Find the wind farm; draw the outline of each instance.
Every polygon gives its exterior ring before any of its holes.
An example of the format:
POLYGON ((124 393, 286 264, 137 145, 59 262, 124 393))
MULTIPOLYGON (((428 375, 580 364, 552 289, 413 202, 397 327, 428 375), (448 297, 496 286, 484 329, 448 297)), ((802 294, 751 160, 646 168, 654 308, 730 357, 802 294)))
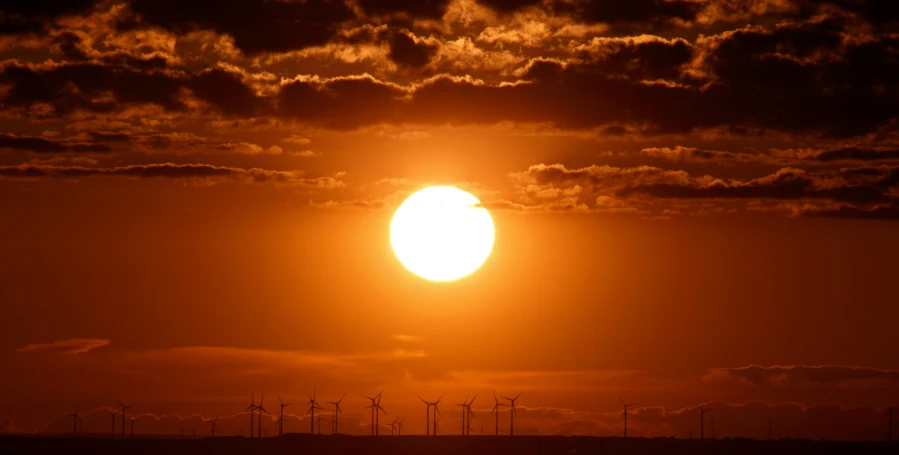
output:
POLYGON ((346 416, 342 407, 347 394, 342 394, 338 400, 325 402, 333 407, 330 420, 323 423, 324 410, 317 400, 318 388, 308 398, 306 414, 294 417, 297 422, 309 419, 309 432, 303 432, 298 425, 286 432, 284 424, 289 421, 285 409, 292 405, 278 396, 280 409, 275 417, 265 413, 263 395, 257 405, 253 398, 251 406, 224 418, 230 431, 221 429, 222 417, 181 419, 176 434, 134 434, 134 423, 143 416, 130 416, 125 413, 131 406, 118 402, 119 415, 130 420, 131 432, 128 437, 114 432, 111 438, 84 426, 84 415, 79 404, 73 413, 64 416, 73 424, 71 434, 0 436, 5 446, 40 452, 51 447, 79 447, 101 454, 129 449, 127 445, 111 445, 113 440, 129 444, 139 444, 141 449, 156 453, 171 451, 186 453, 214 450, 224 453, 240 453, 244 450, 297 450, 328 454, 352 453, 362 450, 385 454, 429 452, 448 455, 463 450, 469 453, 546 454, 568 454, 581 451, 603 454, 655 452, 662 453, 679 453, 683 451, 700 454, 731 453, 742 451, 773 453, 843 453, 850 446, 854 453, 884 453, 897 447, 892 439, 894 409, 886 409, 887 439, 881 442, 855 443, 833 442, 771 437, 772 418, 767 419, 768 435, 763 439, 705 437, 705 414, 713 410, 708 403, 691 408, 699 411, 700 423, 699 439, 686 438, 633 436, 627 433, 627 417, 630 413, 637 417, 651 409, 618 400, 623 407, 624 435, 614 435, 614 428, 609 428, 606 434, 589 429, 589 434, 543 434, 533 428, 516 433, 514 417, 524 409, 528 414, 538 410, 519 404, 523 391, 512 397, 494 393, 494 406, 482 410, 475 407, 476 395, 467 395, 458 403, 460 432, 443 434, 439 423, 443 417, 438 409, 444 395, 431 402, 415 396, 426 408, 426 419, 419 433, 404 432, 404 416, 395 416, 390 422, 380 423, 376 415, 387 412, 381 408, 382 391, 372 397, 362 396, 370 404, 351 410, 350 424, 358 428, 375 424, 366 434, 341 432, 338 418, 346 416), (477 414, 495 419, 494 434, 472 434, 472 420, 477 414), (248 411, 256 415, 248 433, 239 430, 238 419, 248 411), (207 424, 207 434, 197 437, 197 426, 190 426, 190 438, 184 436, 185 422, 207 424), (508 417, 509 433, 500 433, 500 415, 508 417), (272 422, 278 426, 277 434, 269 435, 268 428, 272 422), (389 434, 376 431, 378 426, 389 429, 389 434), (322 425, 331 427, 329 432, 322 432, 322 425))

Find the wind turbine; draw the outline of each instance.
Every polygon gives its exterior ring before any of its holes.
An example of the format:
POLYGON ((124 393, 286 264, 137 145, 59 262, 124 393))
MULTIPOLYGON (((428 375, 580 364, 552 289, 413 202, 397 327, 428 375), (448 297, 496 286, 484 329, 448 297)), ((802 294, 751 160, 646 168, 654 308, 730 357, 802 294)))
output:
POLYGON ((278 418, 279 426, 279 436, 283 436, 283 424, 284 420, 283 415, 283 409, 286 407, 292 405, 289 403, 285 404, 279 395, 278 397, 280 405, 279 420, 278 418))
POLYGON ((627 438, 627 415, 628 407, 636 405, 636 403, 626 404, 621 398, 620 400, 624 407, 624 438, 627 438))
POLYGON ((211 435, 214 439, 215 435, 215 432, 217 428, 217 421, 218 417, 217 417, 210 421, 208 421, 211 425, 211 435))
POLYGON ((124 405, 120 400, 119 403, 122 408, 122 430, 121 434, 123 439, 125 436, 125 411, 130 408, 134 406, 135 405, 127 405, 129 406, 124 405))
POLYGON ((254 419, 256 407, 255 402, 255 393, 253 392, 251 396, 251 403, 245 411, 250 411, 250 418, 251 416, 249 437, 253 439, 254 419))
POLYGON ((339 426, 338 420, 338 416, 343 414, 340 408, 340 404, 347 394, 345 392, 342 397, 338 401, 334 402, 327 401, 326 403, 335 405, 335 409, 332 420, 334 423, 332 430, 332 434, 336 434, 336 428, 338 424, 339 426))
POLYGON ((319 413, 316 420, 317 420, 318 426, 318 435, 321 435, 321 429, 322 413, 319 413))
POLYGON ((391 428, 391 435, 394 436, 397 430, 397 426, 399 421, 399 417, 398 417, 390 424, 391 428))
POLYGON ((467 395, 464 401, 463 399, 463 403, 459 404, 455 404, 454 406, 461 407, 462 415, 462 421, 461 425, 462 431, 462 435, 464 436, 466 432, 466 415, 467 407, 466 409, 468 397, 467 395))
POLYGON ((700 440, 704 439, 704 414, 707 412, 711 411, 713 409, 705 409, 700 406, 696 406, 701 412, 701 425, 700 440))
POLYGON ((391 428, 391 436, 393 436, 395 432, 395 430, 396 418, 395 421, 390 423, 380 424, 380 425, 391 428))
POLYGON ((472 413, 471 406, 476 398, 476 394, 464 407, 464 408, 467 413, 467 425, 464 430, 466 435, 470 435, 471 431, 471 420, 473 416, 473 411, 472 413))
POLYGON ((441 396, 437 401, 432 404, 435 410, 434 415, 434 419, 433 423, 434 427, 433 435, 436 436, 438 432, 438 416, 440 415, 439 408, 438 406, 442 398, 442 394, 441 396))
MULTIPOLYGON (((468 418, 467 435, 471 434, 472 427, 471 423, 474 416, 473 412, 469 405, 468 410, 468 418)), ((483 426, 481 426, 481 434, 483 434, 483 426)))
POLYGON ((397 423, 397 435, 401 436, 404 428, 403 427, 403 422, 404 418, 403 416, 397 423))
POLYGON ((111 410, 111 438, 114 438, 115 436, 115 415, 111 410))
POLYGON ((191 428, 192 432, 192 438, 196 439, 196 427, 193 427, 191 428))
POLYGON ((372 404, 371 406, 367 406, 366 408, 372 408, 371 427, 372 427, 371 434, 372 436, 376 435, 376 412, 379 407, 379 403, 381 395, 383 391, 381 391, 374 397, 370 397, 363 395, 364 398, 371 400, 372 404))
POLYGON ((424 398, 419 397, 420 400, 425 404, 426 404, 426 435, 430 435, 430 408, 432 404, 431 403, 424 400, 422 399, 424 398))
POLYGON ((81 421, 83 426, 83 421, 78 413, 80 406, 79 404, 77 407, 76 405, 76 411, 72 414, 71 414, 66 417, 72 417, 73 419, 73 435, 78 433, 77 432, 77 421, 81 421))
POLYGON ((381 393, 379 393, 377 397, 377 401, 374 405, 375 409, 375 436, 379 436, 379 420, 380 412, 388 413, 383 409, 380 404, 381 398, 381 393))
MULTIPOLYGON (((260 405, 257 406, 257 410, 259 411, 259 415, 257 421, 257 435, 261 438, 262 429, 261 425, 262 417, 262 413, 264 412, 268 415, 270 415, 267 410, 263 407, 264 397, 264 393, 260 399, 260 405)), ((252 428, 251 431, 252 433, 252 428)))
POLYGON ((511 402, 510 421, 510 436, 514 436, 514 416, 516 412, 516 408, 515 404, 516 400, 520 397, 523 392, 520 392, 514 399, 503 396, 503 398, 511 402))
POLYGON ((380 403, 382 391, 373 398, 371 397, 366 397, 373 401, 371 405, 366 408, 372 408, 372 412, 373 414, 372 419, 373 435, 375 436, 379 435, 379 420, 380 412, 388 413, 381 407, 380 403))
POLYGON ((130 419, 130 438, 133 439, 134 435, 134 426, 135 418, 133 417, 131 418, 130 419))
POLYGON ((310 415, 310 433, 311 435, 315 433, 315 409, 323 409, 315 399, 317 392, 317 388, 314 388, 313 394, 309 398, 309 402, 306 404, 309 405, 309 409, 306 414, 310 415))
POLYGON ((772 425, 773 421, 774 423, 774 419, 769 418, 768 421, 768 438, 769 440, 773 439, 772 434, 773 436, 772 425))
POLYGON ((500 404, 494 392, 493 394, 495 401, 495 405, 493 409, 493 413, 495 414, 496 426, 496 430, 495 435, 498 436, 498 417, 499 407, 502 406, 508 406, 505 404, 500 404))

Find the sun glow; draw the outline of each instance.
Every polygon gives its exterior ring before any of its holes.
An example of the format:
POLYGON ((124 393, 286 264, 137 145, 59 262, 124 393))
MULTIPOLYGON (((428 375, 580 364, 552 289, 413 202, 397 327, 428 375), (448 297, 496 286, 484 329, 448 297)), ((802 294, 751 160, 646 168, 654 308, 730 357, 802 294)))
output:
POLYGON ((495 235, 492 219, 486 209, 479 206, 480 202, 476 197, 455 187, 439 186, 420 190, 405 200, 396 211, 391 223, 390 238, 393 250, 402 264, 410 271, 423 278, 434 281, 449 281, 461 278, 478 269, 491 253, 495 235))

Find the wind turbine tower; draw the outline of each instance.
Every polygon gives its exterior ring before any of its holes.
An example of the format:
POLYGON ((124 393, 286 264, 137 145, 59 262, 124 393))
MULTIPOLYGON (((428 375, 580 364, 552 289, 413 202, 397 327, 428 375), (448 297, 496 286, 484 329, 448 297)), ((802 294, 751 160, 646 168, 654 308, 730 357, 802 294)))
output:
POLYGON ((284 417, 283 409, 286 407, 292 405, 289 403, 284 403, 280 396, 278 396, 280 405, 279 420, 278 418, 279 428, 279 436, 283 436, 283 427, 284 417))
POLYGON ((325 403, 334 405, 335 409, 332 420, 334 423, 332 427, 332 434, 337 434, 337 428, 339 424, 338 419, 338 415, 342 415, 342 411, 340 407, 340 404, 347 394, 345 392, 342 397, 334 403, 329 401, 325 403))
POLYGON ((433 434, 435 437, 438 433, 438 416, 440 416, 439 408, 438 406, 440 402, 442 399, 442 394, 441 396, 436 402, 432 403, 433 406, 435 410, 434 414, 433 423, 433 434))
POLYGON ((426 404, 426 435, 430 435, 430 408, 432 404, 431 403, 424 400, 422 399, 424 398, 419 397, 421 401, 425 404, 426 404))
POLYGON ((523 392, 520 392, 514 399, 503 396, 503 398, 511 402, 510 407, 511 407, 510 414, 510 436, 514 436, 514 418, 516 411, 516 407, 515 403, 517 399, 521 396, 523 392))
POLYGON ((502 406, 508 406, 505 404, 499 403, 494 391, 493 395, 495 400, 495 405, 493 409, 493 413, 495 414, 495 435, 498 436, 498 417, 499 407, 502 406))
POLYGON ((79 411, 80 405, 76 406, 76 411, 72 414, 68 415, 68 417, 72 417, 73 419, 73 435, 78 433, 77 432, 77 422, 81 421, 83 426, 83 421, 79 415, 79 411))
POLYGON ((251 438, 255 437, 254 436, 254 419, 256 407, 255 402, 255 393, 253 392, 251 396, 251 403, 245 411, 250 411, 250 418, 251 416, 249 436, 251 438))
POLYGON ((121 434, 123 439, 125 436, 125 411, 130 408, 134 406, 135 405, 127 405, 129 406, 124 405, 120 400, 119 403, 122 409, 122 427, 121 434))
POLYGON ((462 414, 461 429, 463 437, 466 433, 466 423, 467 401, 468 397, 466 397, 466 398, 461 404, 457 404, 454 406, 461 407, 462 414))
MULTIPOLYGON (((259 411, 259 415, 257 421, 257 434, 261 439, 262 433, 262 429, 261 425, 262 417, 262 413, 265 412, 265 414, 270 415, 267 410, 263 407, 264 393, 260 399, 260 405, 257 406, 257 410, 259 411)), ((251 431, 252 433, 252 428, 251 431)))
POLYGON ((466 435, 470 435, 471 433, 471 422, 473 415, 473 413, 471 407, 476 397, 475 395, 468 403, 465 407, 465 408, 467 412, 467 420, 468 420, 466 428, 466 435))
POLYGON ((377 430, 376 426, 377 418, 376 414, 380 408, 379 404, 381 395, 383 390, 373 397, 362 396, 372 401, 372 405, 365 408, 372 408, 371 425, 371 435, 374 436, 377 434, 377 430))
POLYGON ((704 439, 704 414, 707 412, 711 411, 713 409, 705 409, 700 406, 696 407, 701 411, 701 416, 700 420, 701 425, 700 440, 704 439))
POLYGON ((637 403, 626 404, 621 398, 620 400, 623 405, 624 409, 623 419, 624 417, 624 438, 627 438, 627 426, 628 408, 631 406, 635 406, 636 404, 637 403))
POLYGON ((309 409, 307 413, 310 417, 310 435, 315 435, 315 410, 318 409, 320 410, 323 409, 316 400, 317 388, 314 388, 313 394, 309 398, 309 402, 306 404, 309 405, 309 409))

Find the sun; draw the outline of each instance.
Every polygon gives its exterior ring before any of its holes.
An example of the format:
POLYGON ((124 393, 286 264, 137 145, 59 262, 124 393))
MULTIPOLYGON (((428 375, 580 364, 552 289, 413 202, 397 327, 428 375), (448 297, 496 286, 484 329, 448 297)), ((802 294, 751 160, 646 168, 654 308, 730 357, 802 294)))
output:
POLYGON ((488 257, 493 247, 495 232, 491 216, 476 197, 460 189, 449 186, 436 186, 420 190, 407 198, 396 211, 391 222, 390 237, 393 250, 400 261, 408 270, 423 278, 434 281, 449 281, 461 278, 477 270, 488 257))

